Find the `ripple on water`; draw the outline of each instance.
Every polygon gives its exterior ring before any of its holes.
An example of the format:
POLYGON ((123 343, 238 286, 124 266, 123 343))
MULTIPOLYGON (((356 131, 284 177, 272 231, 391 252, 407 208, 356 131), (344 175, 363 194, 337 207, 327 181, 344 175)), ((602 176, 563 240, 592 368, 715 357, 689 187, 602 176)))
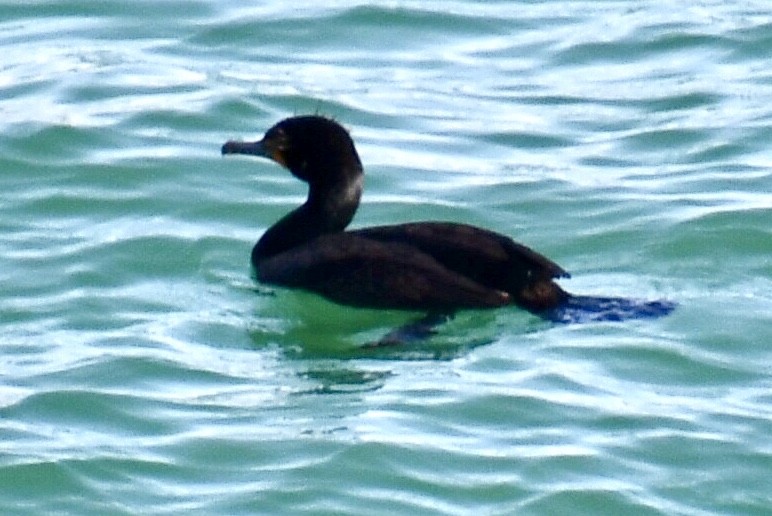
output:
POLYGON ((3 387, 0 391, 0 504, 21 512, 170 513, 516 513, 666 514, 769 512, 770 498, 769 306, 770 300, 769 19, 763 2, 680 5, 556 2, 507 4, 455 1, 442 3, 299 5, 198 2, 50 2, 0 5, 2 149, 0 160, 0 358, 3 387), (368 172, 367 192, 356 226, 427 217, 466 221, 505 232, 552 257, 574 275, 562 284, 573 293, 677 299, 678 310, 663 320, 556 327, 514 309, 456 315, 428 342, 408 350, 359 348, 405 322, 405 314, 356 312, 307 296, 256 286, 249 274, 249 250, 263 230, 303 199, 305 190, 281 168, 255 160, 222 160, 218 148, 228 138, 254 138, 283 116, 310 111, 334 116, 351 129, 368 172))

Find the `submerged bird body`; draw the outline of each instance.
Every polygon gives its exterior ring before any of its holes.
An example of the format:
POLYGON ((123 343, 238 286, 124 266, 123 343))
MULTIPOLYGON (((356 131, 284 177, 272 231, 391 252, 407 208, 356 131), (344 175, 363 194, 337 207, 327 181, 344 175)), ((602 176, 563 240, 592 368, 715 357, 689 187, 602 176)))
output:
POLYGON ((309 193, 306 202, 273 225, 254 246, 251 258, 258 280, 265 283, 314 292, 340 304, 359 307, 412 310, 449 314, 459 309, 492 308, 513 304, 537 314, 552 318, 549 314, 579 298, 564 291, 553 279, 570 276, 551 260, 503 235, 470 225, 446 222, 417 222, 345 231, 359 206, 363 185, 363 168, 349 133, 335 121, 319 116, 303 116, 285 119, 268 130, 259 142, 228 141, 222 148, 222 154, 250 154, 269 158, 288 168, 293 175, 309 184, 309 193))

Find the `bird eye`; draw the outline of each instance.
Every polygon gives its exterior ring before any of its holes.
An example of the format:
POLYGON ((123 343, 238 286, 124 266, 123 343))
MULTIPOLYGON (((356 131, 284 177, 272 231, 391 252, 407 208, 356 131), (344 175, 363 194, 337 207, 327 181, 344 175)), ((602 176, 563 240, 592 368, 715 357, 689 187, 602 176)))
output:
POLYGON ((280 128, 274 128, 266 134, 265 139, 266 141, 270 141, 271 147, 277 151, 282 151, 286 150, 289 146, 289 138, 286 133, 284 129, 280 128))

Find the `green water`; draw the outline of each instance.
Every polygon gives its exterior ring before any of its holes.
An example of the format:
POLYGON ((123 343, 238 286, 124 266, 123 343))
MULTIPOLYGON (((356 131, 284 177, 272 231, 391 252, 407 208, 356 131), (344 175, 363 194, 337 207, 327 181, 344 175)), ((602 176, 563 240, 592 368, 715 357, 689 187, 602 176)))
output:
POLYGON ((0 1, 0 372, 0 514, 770 514, 772 507, 772 11, 767 2, 559 1, 318 3, 179 1, 0 1), (552 325, 515 309, 461 313, 423 345, 381 350, 359 348, 407 320, 403 313, 347 310, 306 294, 281 292, 254 283, 247 263, 251 246, 268 226, 304 199, 304 187, 271 162, 219 156, 220 145, 229 138, 255 138, 280 118, 310 111, 333 116, 350 128, 366 167, 367 185, 355 227, 426 218, 470 222, 508 234, 552 258, 574 276, 561 284, 570 292, 675 300, 679 308, 666 319, 575 325, 552 325))

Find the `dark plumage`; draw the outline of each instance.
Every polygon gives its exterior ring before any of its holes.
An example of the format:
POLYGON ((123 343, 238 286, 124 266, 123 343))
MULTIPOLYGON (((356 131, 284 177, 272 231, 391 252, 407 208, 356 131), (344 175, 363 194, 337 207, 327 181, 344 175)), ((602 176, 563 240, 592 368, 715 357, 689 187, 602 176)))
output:
POLYGON ((418 222, 345 231, 356 211, 362 194, 363 168, 353 142, 346 130, 335 121, 319 116, 300 116, 286 119, 271 127, 260 142, 229 141, 222 146, 222 154, 248 154, 269 158, 289 169, 294 176, 308 183, 309 193, 306 202, 273 225, 254 246, 251 257, 259 282, 314 292, 338 303, 359 307, 417 310, 432 313, 451 313, 458 309, 491 308, 514 304, 534 313, 546 316, 575 299, 597 299, 575 297, 565 292, 553 279, 570 276, 562 268, 547 258, 501 234, 469 225, 446 222, 418 222))

